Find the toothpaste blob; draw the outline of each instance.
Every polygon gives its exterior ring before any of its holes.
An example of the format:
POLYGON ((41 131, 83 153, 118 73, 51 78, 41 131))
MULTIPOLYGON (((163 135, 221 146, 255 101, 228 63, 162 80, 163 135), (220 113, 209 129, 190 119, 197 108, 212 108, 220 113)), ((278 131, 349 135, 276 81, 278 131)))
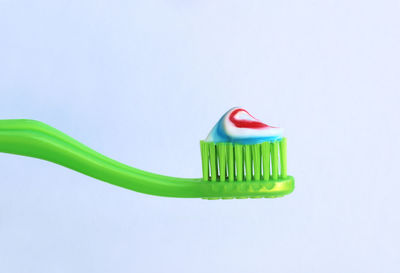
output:
POLYGON ((205 141, 217 143, 226 142, 244 144, 255 144, 267 141, 273 141, 281 139, 283 134, 283 128, 273 127, 261 122, 250 114, 244 109, 236 107, 226 112, 212 129, 205 141))

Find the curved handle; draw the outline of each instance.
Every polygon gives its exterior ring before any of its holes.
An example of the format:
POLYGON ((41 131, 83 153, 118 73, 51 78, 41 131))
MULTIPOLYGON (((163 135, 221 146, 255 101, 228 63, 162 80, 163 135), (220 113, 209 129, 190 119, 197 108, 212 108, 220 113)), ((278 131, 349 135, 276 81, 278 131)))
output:
POLYGON ((187 179, 165 176, 143 171, 126 165, 109 158, 93 150, 65 134, 46 124, 35 120, 19 119, 12 119, 8 120, 0 120, 0 152, 27 156, 47 160, 74 170, 97 179, 122 187, 139 192, 153 195, 173 197, 203 197, 203 184, 200 179, 187 179))

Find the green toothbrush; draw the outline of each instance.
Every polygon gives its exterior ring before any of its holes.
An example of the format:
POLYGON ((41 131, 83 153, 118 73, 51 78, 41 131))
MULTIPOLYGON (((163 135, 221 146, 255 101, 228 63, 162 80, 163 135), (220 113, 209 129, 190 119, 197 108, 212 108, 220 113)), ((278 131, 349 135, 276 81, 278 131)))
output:
POLYGON ((27 156, 46 160, 66 167, 100 180, 128 189, 147 194, 170 197, 217 199, 243 198, 278 197, 291 193, 294 189, 294 178, 286 174, 286 138, 249 145, 226 143, 216 143, 201 141, 201 149, 203 173, 203 178, 177 178, 152 173, 137 169, 111 159, 95 151, 56 129, 39 121, 22 119, 12 119, 10 120, 0 120, 0 152, 27 156))

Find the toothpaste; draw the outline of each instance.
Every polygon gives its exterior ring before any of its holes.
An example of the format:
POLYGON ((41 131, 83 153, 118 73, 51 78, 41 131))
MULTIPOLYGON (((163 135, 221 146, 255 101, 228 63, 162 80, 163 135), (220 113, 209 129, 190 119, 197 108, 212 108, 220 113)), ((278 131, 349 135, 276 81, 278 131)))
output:
POLYGON ((224 114, 210 132, 205 141, 217 143, 223 142, 245 144, 255 144, 267 141, 273 141, 281 139, 283 134, 283 129, 281 128, 270 126, 260 121, 247 112, 244 108, 234 107, 224 114))

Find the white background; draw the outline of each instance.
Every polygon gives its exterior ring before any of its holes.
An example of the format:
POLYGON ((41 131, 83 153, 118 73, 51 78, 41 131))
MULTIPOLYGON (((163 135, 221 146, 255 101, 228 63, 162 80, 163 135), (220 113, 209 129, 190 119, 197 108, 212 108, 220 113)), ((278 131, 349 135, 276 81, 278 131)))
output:
POLYGON ((285 128, 288 141, 288 172, 296 178, 295 193, 280 199, 212 201, 153 197, 133 192, 98 181, 49 162, 0 153, 0 273, 83 272, 306 272, 400 272, 399 162, 400 38, 400 3, 396 1, 34 1, 0 1, 0 118, 32 118, 48 123, 107 156, 144 170, 180 177, 201 177, 199 144, 222 114, 232 106, 242 106, 264 122, 285 128))

